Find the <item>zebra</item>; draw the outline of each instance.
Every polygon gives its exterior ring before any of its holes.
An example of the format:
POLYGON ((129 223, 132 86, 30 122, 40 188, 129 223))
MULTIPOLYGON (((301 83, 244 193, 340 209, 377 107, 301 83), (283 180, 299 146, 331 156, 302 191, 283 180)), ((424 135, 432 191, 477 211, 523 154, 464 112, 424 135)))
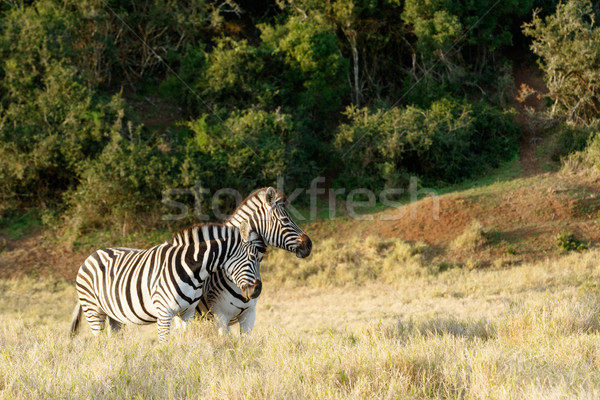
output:
POLYGON ((256 190, 243 200, 240 204, 224 223, 224 225, 238 227, 245 221, 249 223, 251 228, 261 236, 267 245, 277 247, 295 253, 298 258, 304 258, 310 255, 312 248, 312 241, 298 226, 291 218, 286 209, 289 203, 287 197, 280 191, 271 187, 267 187, 256 190))
POLYGON ((262 288, 259 269, 259 262, 266 249, 261 237, 246 223, 241 223, 238 228, 217 224, 194 225, 175 234, 172 240, 145 250, 115 247, 96 251, 85 260, 77 275, 76 284, 79 300, 74 311, 70 334, 76 335, 83 312, 94 335, 98 335, 104 327, 105 318, 108 317, 111 330, 118 331, 122 324, 148 324, 157 322, 159 342, 165 342, 169 334, 172 319, 176 314, 185 322, 194 316, 196 307, 201 298, 204 282, 213 274, 225 276, 237 286, 244 302, 258 297, 262 288))
MULTIPOLYGON (((249 223, 252 229, 262 237, 266 245, 278 247, 294 253, 300 258, 308 257, 312 249, 312 243, 310 239, 290 217, 286 209, 288 201, 283 193, 271 187, 267 187, 256 190, 245 199, 225 222, 224 225, 238 227, 245 223, 249 223)), ((239 323, 241 334, 249 334, 253 328, 255 322, 257 298, 248 301, 243 297, 239 288, 227 275, 221 272, 211 275, 204 283, 203 294, 197 307, 197 311, 202 317, 209 318, 214 317, 220 334, 229 332, 229 326, 239 323)), ((264 252, 258 256, 261 261, 264 252)))

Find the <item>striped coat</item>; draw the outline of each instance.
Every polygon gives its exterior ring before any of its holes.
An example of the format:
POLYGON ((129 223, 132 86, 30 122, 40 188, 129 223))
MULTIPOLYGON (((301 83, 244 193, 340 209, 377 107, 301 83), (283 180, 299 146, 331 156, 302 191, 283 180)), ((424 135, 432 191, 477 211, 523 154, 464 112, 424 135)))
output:
MULTIPOLYGON (((247 197, 237 208, 224 224, 237 227, 247 223, 258 233, 267 245, 281 248, 294 253, 300 258, 308 257, 312 248, 312 243, 309 238, 290 217, 286 209, 288 202, 286 197, 279 190, 270 187, 257 190, 247 197)), ((257 299, 248 300, 243 297, 239 288, 226 274, 214 274, 204 282, 203 295, 197 309, 200 315, 208 317, 214 317, 221 333, 229 332, 229 326, 239 323, 241 332, 248 333, 252 330, 256 316, 257 299)))
POLYGON ((103 329, 108 316, 112 329, 119 329, 121 324, 148 324, 157 322, 160 342, 165 341, 169 333, 172 318, 178 314, 184 321, 193 317, 196 307, 202 296, 205 281, 213 274, 224 274, 238 287, 241 296, 248 300, 258 297, 262 285, 260 281, 259 264, 264 248, 261 238, 248 224, 243 224, 238 228, 214 224, 207 224, 190 227, 175 234, 172 240, 148 249, 110 248, 97 251, 88 257, 80 268, 76 280, 79 301, 75 309, 71 332, 76 333, 83 312, 95 336, 103 329))

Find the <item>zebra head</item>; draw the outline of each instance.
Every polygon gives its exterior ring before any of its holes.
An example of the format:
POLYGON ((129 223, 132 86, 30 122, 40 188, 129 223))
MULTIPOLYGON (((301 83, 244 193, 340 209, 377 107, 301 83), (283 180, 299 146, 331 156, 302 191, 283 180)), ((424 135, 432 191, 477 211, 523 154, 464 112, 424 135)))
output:
POLYGON ((225 264, 226 273, 240 290, 245 302, 249 301, 256 298, 260 295, 262 288, 262 283, 260 277, 259 265, 263 255, 266 251, 266 246, 260 235, 250 227, 251 226, 245 221, 240 224, 239 228, 241 239, 236 256, 231 257, 225 264))
POLYGON ((287 210, 288 201, 284 194, 271 187, 257 190, 247 197, 238 207, 230 217, 226 223, 227 224, 239 227, 243 221, 247 221, 250 225, 262 238, 267 245, 281 248, 296 253, 297 258, 304 258, 310 255, 312 248, 312 241, 298 226, 291 218, 287 210))
POLYGON ((259 194, 264 212, 264 218, 258 221, 258 231, 262 234, 264 239, 267 244, 287 250, 296 253, 297 258, 304 258, 310 255, 312 248, 312 242, 310 239, 291 218, 286 208, 288 204, 287 198, 280 192, 269 186, 266 190, 259 194))

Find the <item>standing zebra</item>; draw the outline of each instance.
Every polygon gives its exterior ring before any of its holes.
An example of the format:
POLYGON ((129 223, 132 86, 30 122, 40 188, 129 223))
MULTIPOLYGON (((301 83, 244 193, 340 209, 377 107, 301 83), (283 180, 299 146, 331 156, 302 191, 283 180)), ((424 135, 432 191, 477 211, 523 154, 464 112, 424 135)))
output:
MULTIPOLYGON (((238 227, 245 223, 249 223, 252 229, 262 237, 266 245, 278 247, 294 253, 300 258, 308 257, 312 248, 312 243, 310 239, 290 217, 286 209, 288 202, 287 198, 279 190, 269 187, 257 190, 248 196, 237 208, 225 223, 225 225, 238 227)), ((229 326, 238 322, 242 333, 249 333, 253 328, 256 316, 256 298, 249 301, 243 297, 239 288, 225 273, 217 273, 210 276, 204 283, 203 295, 197 307, 199 314, 210 317, 214 315, 221 334, 229 331, 229 326)))
POLYGON ((160 343, 167 340, 172 318, 177 314, 185 321, 192 318, 202 293, 204 281, 213 274, 225 276, 238 287, 240 295, 246 302, 259 296, 262 285, 260 280, 259 263, 265 248, 262 238, 245 223, 241 223, 238 228, 215 224, 198 225, 187 228, 175 234, 172 240, 146 250, 123 248, 113 248, 98 250, 87 258, 79 270, 76 281, 79 300, 74 312, 71 328, 72 334, 76 334, 83 311, 93 333, 97 335, 104 327, 105 317, 109 317, 111 329, 118 330, 122 324, 148 324, 157 322, 160 343))

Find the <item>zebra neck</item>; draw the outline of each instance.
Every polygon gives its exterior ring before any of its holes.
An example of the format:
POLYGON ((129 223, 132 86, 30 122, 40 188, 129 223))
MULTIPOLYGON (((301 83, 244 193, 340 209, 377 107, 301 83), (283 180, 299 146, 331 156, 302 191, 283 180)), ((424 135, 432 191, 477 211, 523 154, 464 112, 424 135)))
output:
POLYGON ((241 203, 225 222, 225 225, 239 227, 242 221, 250 221, 262 217, 261 209, 265 204, 265 190, 260 190, 252 194, 241 203))
POLYGON ((236 229, 230 229, 233 227, 217 224, 208 224, 204 225, 199 225, 184 229, 174 235, 172 243, 175 246, 182 246, 203 243, 215 240, 221 240, 226 241, 230 239, 239 239, 239 231, 236 229))
POLYGON ((245 221, 249 223, 252 229, 261 236, 262 241, 262 245, 265 249, 262 253, 264 254, 266 250, 267 245, 277 247, 277 243, 271 243, 269 240, 269 236, 262 226, 255 221, 259 217, 258 212, 256 207, 254 213, 244 212, 238 212, 230 216, 228 220, 224 222, 224 225, 235 228, 239 228, 240 224, 245 221))
MULTIPOLYGON (((244 220, 249 223, 252 229, 254 229, 256 233, 260 235, 261 240, 256 243, 257 248, 258 252, 264 255, 266 252, 268 246, 276 246, 276 244, 273 244, 267 241, 266 238, 265 232, 261 229, 259 225, 254 223, 251 219, 244 220)), ((239 229, 239 226, 243 220, 239 220, 231 218, 223 224, 226 226, 239 229)))
POLYGON ((184 249, 185 253, 185 262, 192 272, 201 280, 205 279, 208 274, 214 269, 214 264, 226 254, 236 247, 233 243, 239 243, 241 238, 238 230, 222 225, 211 224, 197 226, 181 231, 174 236, 172 246, 184 249))

